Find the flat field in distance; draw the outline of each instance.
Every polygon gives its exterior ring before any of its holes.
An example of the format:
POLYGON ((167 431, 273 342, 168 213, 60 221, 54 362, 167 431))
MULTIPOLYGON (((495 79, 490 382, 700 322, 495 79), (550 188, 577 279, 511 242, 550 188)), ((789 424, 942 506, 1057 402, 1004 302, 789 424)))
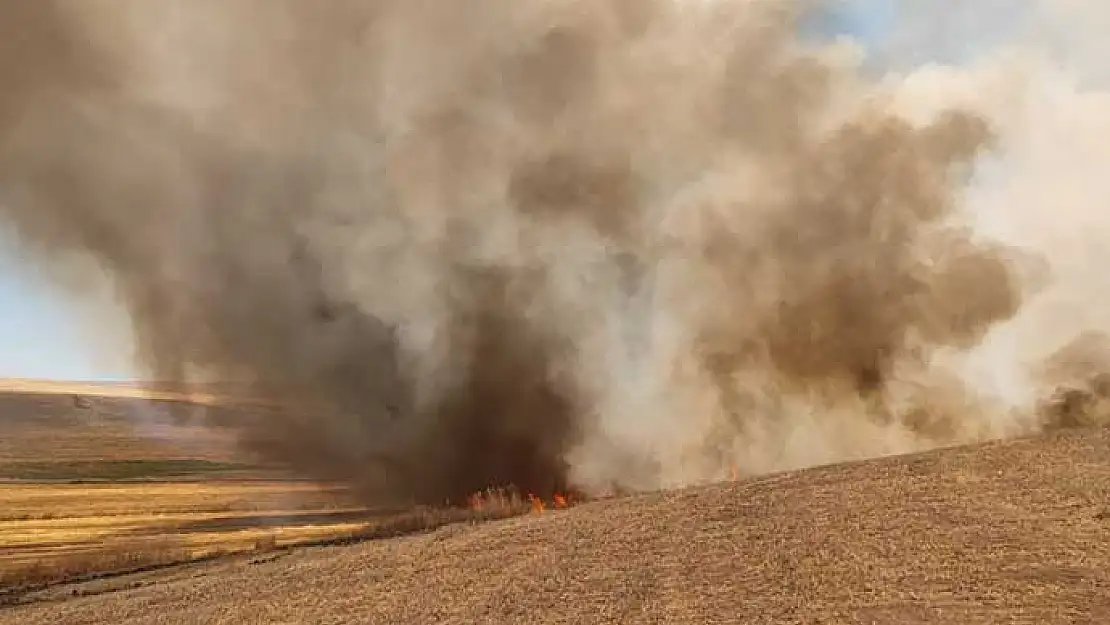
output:
POLYGON ((188 561, 221 554, 265 550, 286 545, 320 541, 358 534, 383 515, 346 504, 342 487, 295 480, 273 467, 264 467, 236 454, 227 434, 188 423, 188 411, 202 407, 153 401, 132 395, 112 396, 112 385, 105 385, 99 393, 86 394, 87 388, 37 387, 0 391, 0 594, 24 587, 94 575, 188 561))

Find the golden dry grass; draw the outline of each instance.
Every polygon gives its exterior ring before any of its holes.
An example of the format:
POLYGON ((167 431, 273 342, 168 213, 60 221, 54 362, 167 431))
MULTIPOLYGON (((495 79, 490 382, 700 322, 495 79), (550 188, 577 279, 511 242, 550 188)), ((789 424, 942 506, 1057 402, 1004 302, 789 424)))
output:
MULTIPOLYGON (((210 474, 172 482, 137 479, 107 483, 9 483, 0 485, 0 586, 0 625, 196 623, 927 623, 1110 623, 1110 429, 1092 428, 1056 432, 1047 437, 820 468, 740 482, 605 501, 477 526, 467 522, 520 515, 529 502, 494 494, 477 510, 358 511, 344 508, 339 488, 283 480, 238 480, 210 474)), ((0 397, 0 411, 22 405, 19 416, 0 423, 24 450, 28 441, 68 441, 54 457, 66 474, 77 460, 107 463, 135 459, 141 473, 164 461, 222 459, 212 446, 204 458, 172 441, 137 440, 108 399, 90 420, 55 400, 0 397)), ((0 453, 0 470, 30 459, 0 453)))
POLYGON ((502 495, 486 496, 480 509, 416 509, 400 511, 332 508, 340 499, 328 496, 334 490, 320 485, 276 483, 268 484, 138 484, 91 487, 58 487, 26 485, 0 490, 0 502, 14 502, 14 509, 43 510, 0 521, 0 603, 18 602, 25 593, 53 584, 125 573, 243 553, 259 554, 300 545, 358 542, 433 530, 447 524, 507 517, 529 511, 532 505, 523 499, 502 495), (276 507, 279 500, 295 501, 300 509, 276 507))
POLYGON ((342 487, 291 480, 273 468, 241 463, 227 437, 207 428, 180 426, 165 416, 157 404, 127 396, 82 396, 80 402, 61 392, 43 392, 0 392, 0 603, 15 601, 28 591, 53 584, 195 561, 230 554, 271 552, 295 545, 357 540, 431 529, 450 522, 516 514, 528 508, 524 501, 492 497, 483 511, 371 510, 351 506, 342 487))
POLYGON ((260 545, 280 546, 346 535, 361 530, 372 516, 368 511, 344 507, 341 489, 324 485, 289 482, 218 482, 87 484, 0 484, 0 589, 63 580, 71 576, 114 571, 207 557, 219 553, 255 550, 260 545))
POLYGON ((278 557, 228 561, 61 588, 25 597, 30 603, 0 612, 0 625, 74 624, 437 623, 1093 623, 1110 623, 1110 434, 1106 429, 1060 432, 1048 437, 820 468, 740 482, 586 504, 575 508, 474 526, 454 525, 429 534, 341 547, 298 549, 278 557))
POLYGON ((59 393, 0 392, 0 598, 31 587, 81 577, 204 559, 219 554, 276 549, 288 545, 347 537, 380 523, 381 514, 350 507, 340 487, 282 479, 280 472, 239 462, 226 436, 198 427, 180 427, 164 419, 157 405, 129 397, 87 397, 80 401, 59 393))

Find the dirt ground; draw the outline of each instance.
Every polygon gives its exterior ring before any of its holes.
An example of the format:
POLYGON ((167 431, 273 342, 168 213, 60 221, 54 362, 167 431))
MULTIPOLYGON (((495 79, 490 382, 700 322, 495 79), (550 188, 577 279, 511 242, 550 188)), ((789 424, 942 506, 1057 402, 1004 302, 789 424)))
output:
POLYGON ((0 625, 90 624, 517 623, 1110 623, 1110 432, 1100 429, 1060 433, 1047 438, 985 445, 815 469, 735 483, 593 503, 566 510, 474 526, 455 525, 430 534, 338 547, 302 549, 264 559, 239 559, 50 590, 31 598, 29 604, 0 611, 0 625))

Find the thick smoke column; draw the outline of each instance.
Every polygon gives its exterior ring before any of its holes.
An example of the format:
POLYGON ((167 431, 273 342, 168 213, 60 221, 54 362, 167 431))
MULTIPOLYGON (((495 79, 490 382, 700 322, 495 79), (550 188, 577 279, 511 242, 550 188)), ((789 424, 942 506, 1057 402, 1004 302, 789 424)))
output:
POLYGON ((974 348, 990 328, 1016 314, 1024 298, 1010 249, 975 238, 961 202, 974 161, 994 144, 990 124, 972 110, 948 110, 912 121, 899 115, 888 92, 862 78, 850 47, 810 48, 795 37, 803 9, 788 1, 689 3, 650 0, 507 2, 211 0, 177 3, 0 0, 0 213, 49 263, 91 259, 107 270, 132 317, 141 366, 157 380, 242 379, 284 408, 211 416, 241 429, 245 445, 314 476, 347 480, 371 498, 440 501, 502 483, 541 493, 563 488, 648 487, 712 477, 734 465, 751 472, 989 435, 985 409, 958 376, 935 366, 936 355, 974 348))

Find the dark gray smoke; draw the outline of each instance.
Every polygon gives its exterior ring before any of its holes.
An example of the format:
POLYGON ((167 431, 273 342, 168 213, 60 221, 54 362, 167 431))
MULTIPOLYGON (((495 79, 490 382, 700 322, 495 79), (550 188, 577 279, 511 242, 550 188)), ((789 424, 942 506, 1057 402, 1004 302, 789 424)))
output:
POLYGON ((95 262, 108 272, 133 321, 140 366, 155 380, 236 379, 281 408, 211 415, 242 430, 244 444, 315 477, 346 480, 371 498, 440 501, 503 483, 544 494, 569 487, 650 486, 704 478, 734 463, 751 470, 956 440, 975 431, 973 397, 955 378, 929 377, 924 391, 906 392, 906 381, 923 379, 938 348, 966 349, 1022 305, 1011 251, 973 239, 959 207, 968 171, 993 138, 986 121, 970 111, 950 111, 923 125, 900 119, 838 49, 808 49, 795 36, 802 8, 788 1, 695 3, 637 0, 514 2, 210 0, 171 4, 0 0, 0 213, 45 262, 95 262), (789 449, 805 431, 840 437, 800 453, 789 449), (900 433, 877 447, 875 431, 900 433))

